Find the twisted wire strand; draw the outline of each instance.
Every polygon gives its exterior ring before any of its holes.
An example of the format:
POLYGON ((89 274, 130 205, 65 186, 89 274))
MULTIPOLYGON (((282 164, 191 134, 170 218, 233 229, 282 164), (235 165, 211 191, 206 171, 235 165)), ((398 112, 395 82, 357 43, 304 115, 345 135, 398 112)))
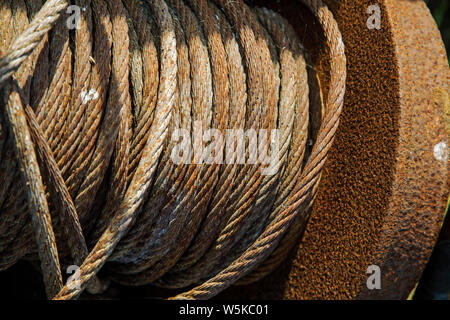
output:
MULTIPOLYGON (((29 252, 29 248, 34 244, 33 229, 30 223, 30 216, 27 212, 27 199, 25 186, 21 177, 20 167, 12 167, 5 173, 11 178, 7 179, 11 182, 8 192, 9 196, 4 204, 6 214, 6 218, 0 228, 7 231, 1 233, 5 238, 2 257, 0 264, 5 266, 13 264, 16 256, 19 254, 25 254, 29 252)), ((20 95, 25 105, 34 99, 33 94, 38 94, 46 89, 44 89, 32 84, 29 71, 33 72, 33 80, 39 83, 45 77, 44 72, 46 63, 39 51, 36 50, 31 53, 31 57, 22 64, 15 74, 18 84, 21 89, 20 95), (36 65, 40 62, 42 62, 41 66, 36 65)), ((20 35, 25 30, 30 17, 35 16, 40 4, 31 6, 28 13, 24 8, 26 1, 15 1, 11 3, 11 10, 16 13, 13 16, 13 27, 15 35, 20 35)), ((37 48, 47 53, 45 41, 38 43, 37 48)), ((14 144, 14 138, 12 135, 9 143, 14 144)), ((44 34, 43 41, 48 37, 44 34)), ((15 148, 12 144, 10 147, 15 148)))
POLYGON ((66 8, 68 4, 63 0, 48 0, 24 32, 20 36, 16 38, 13 44, 0 60, 0 72, 1 76, 0 81, 1 86, 20 66, 23 62, 33 51, 36 47, 47 34, 52 27, 54 22, 58 19, 60 12, 66 8))
MULTIPOLYGON (((192 241, 188 249, 178 261, 172 270, 177 271, 183 270, 193 265, 205 252, 216 238, 219 231, 219 227, 225 218, 224 212, 229 200, 230 195, 232 191, 232 187, 236 181, 236 175, 238 168, 236 162, 233 164, 228 164, 222 167, 222 171, 217 186, 219 188, 214 194, 208 209, 208 214, 201 229, 192 241)), ((245 124, 245 117, 247 96, 246 89, 246 76, 239 49, 239 44, 231 33, 233 32, 230 25, 217 7, 211 4, 218 22, 220 31, 223 39, 227 39, 224 43, 227 56, 230 91, 229 127, 234 128, 243 128, 245 124)), ((243 145, 239 145, 234 149, 226 150, 225 158, 234 159, 242 152, 243 145)))
POLYGON ((0 115, 0 229, 6 231, 0 238, 0 269, 7 268, 22 258, 40 260, 48 297, 56 299, 76 299, 85 288, 96 294, 106 287, 95 275, 104 266, 110 279, 129 285, 153 284, 170 288, 181 288, 194 284, 194 288, 178 295, 173 299, 204 299, 212 297, 236 282, 245 283, 257 280, 272 271, 289 252, 306 224, 308 210, 318 189, 321 171, 338 125, 345 90, 346 64, 342 38, 332 14, 321 0, 301 0, 319 20, 330 51, 330 80, 328 94, 323 100, 324 112, 318 132, 310 133, 310 108, 321 108, 320 87, 311 87, 311 72, 307 72, 305 53, 292 27, 278 14, 263 8, 250 9, 242 0, 158 0, 136 1, 77 0, 72 2, 83 9, 76 30, 70 31, 65 26, 67 1, 22 0, 14 4, 20 11, 8 5, 1 6, 0 34, 4 35, 9 48, 0 59, 0 87, 4 96, 0 115), (255 139, 249 134, 243 144, 232 140, 233 148, 225 148, 228 129, 260 130, 255 139), (62 266, 75 263, 80 266, 78 286, 63 283, 62 266), (180 164, 173 161, 181 142, 173 134, 180 129, 188 134, 180 164), (269 142, 274 129, 279 130, 276 147, 269 142), (273 174, 264 175, 269 163, 277 168, 273 174), (310 134, 316 137, 310 150, 306 143, 310 134), (219 164, 222 159, 234 159, 231 163, 219 164), (278 156, 271 164, 270 151, 278 156), (310 90, 315 98, 309 102, 310 90))
POLYGON ((15 82, 9 83, 5 86, 5 97, 8 97, 8 101, 5 101, 6 109, 9 121, 11 125, 15 141, 16 152, 20 161, 21 172, 24 172, 23 176, 26 182, 30 208, 31 217, 40 256, 41 265, 44 275, 44 280, 46 284, 47 295, 50 297, 54 296, 62 287, 62 279, 57 249, 47 202, 44 192, 43 184, 38 163, 31 141, 31 136, 27 124, 22 102, 17 84, 15 82))
POLYGON ((320 177, 320 171, 326 158, 326 154, 330 147, 339 121, 339 115, 342 108, 345 89, 345 59, 343 42, 336 23, 327 7, 319 0, 303 1, 312 11, 321 23, 330 49, 331 61, 331 67, 335 72, 331 73, 330 91, 327 99, 325 120, 322 125, 315 145, 305 167, 301 178, 297 183, 289 198, 284 210, 273 220, 253 244, 236 260, 218 274, 197 287, 175 297, 179 299, 204 299, 209 298, 226 288, 249 272, 269 255, 286 231, 291 223, 295 218, 297 210, 302 207, 306 207, 306 199, 311 198, 312 187, 320 177))
MULTIPOLYGON (((274 209, 271 215, 273 216, 277 215, 282 207, 280 206, 292 190, 296 181, 296 177, 302 169, 302 164, 306 151, 306 144, 309 119, 309 103, 311 106, 311 110, 322 110, 322 103, 320 95, 320 88, 314 87, 314 83, 315 75, 312 69, 308 71, 313 74, 309 77, 307 76, 306 56, 293 54, 296 58, 294 63, 297 65, 297 75, 300 82, 296 98, 296 106, 295 110, 299 114, 295 118, 292 131, 292 145, 298 147, 290 148, 288 161, 278 190, 277 197, 272 206, 274 209), (312 98, 309 102, 308 100, 310 93, 312 98)), ((257 267, 255 270, 238 281, 239 284, 244 284, 256 281, 273 271, 288 255, 292 247, 298 240, 301 235, 302 227, 307 219, 307 215, 297 215, 296 221, 290 226, 288 231, 278 246, 267 260, 257 267)), ((283 40, 288 42, 294 52, 301 52, 302 48, 293 29, 282 17, 274 15, 268 10, 262 8, 257 10, 258 17, 272 33, 282 30, 276 37, 279 39, 286 37, 288 38, 283 40)))

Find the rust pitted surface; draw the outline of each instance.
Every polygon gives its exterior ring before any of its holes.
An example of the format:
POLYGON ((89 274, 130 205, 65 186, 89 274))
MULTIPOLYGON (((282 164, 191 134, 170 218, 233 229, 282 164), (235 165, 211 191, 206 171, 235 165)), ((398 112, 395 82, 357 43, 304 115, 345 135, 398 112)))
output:
POLYGON ((447 183, 448 179, 447 172, 448 161, 445 155, 448 151, 443 149, 444 144, 448 145, 445 118, 447 102, 443 100, 448 92, 450 76, 446 54, 441 42, 439 32, 423 1, 387 1, 387 6, 394 36, 400 75, 401 111, 400 126, 400 143, 398 151, 398 163, 392 198, 383 227, 377 254, 376 262, 382 268, 382 290, 372 291, 362 290, 359 298, 380 298, 385 297, 401 299, 406 297, 418 280, 429 258, 439 232, 448 194, 447 183))
POLYGON ((334 11, 344 38, 348 63, 348 77, 345 104, 339 131, 321 183, 321 191, 314 206, 305 235, 299 247, 289 276, 290 284, 285 294, 285 298, 300 299, 342 299, 354 297, 360 284, 365 282, 367 264, 371 259, 388 201, 392 182, 398 131, 398 79, 394 52, 391 43, 391 36, 383 4, 378 2, 382 13, 381 30, 369 30, 366 23, 369 16, 366 12, 368 6, 376 2, 364 1, 337 2, 331 5, 334 11))
MULTIPOLYGON (((359 1, 327 1, 337 20, 344 39, 348 64, 348 79, 342 121, 322 178, 321 185, 306 231, 291 259, 271 275, 254 285, 228 290, 222 298, 345 299, 350 298, 406 298, 418 279, 430 254, 440 227, 444 210, 446 190, 444 183, 447 179, 445 163, 434 158, 433 147, 445 138, 443 109, 433 99, 433 89, 448 87, 448 66, 443 45, 431 16, 423 1, 359 1), (373 264, 380 265, 382 274, 382 289, 369 292, 366 288, 367 267, 373 264), (368 5, 378 4, 381 10, 381 30, 369 30, 366 25, 369 16, 366 12, 368 5)), ((294 23, 298 11, 303 9, 292 1, 281 1, 278 5, 282 14, 294 23)), ((322 81, 327 79, 322 72, 322 81)))

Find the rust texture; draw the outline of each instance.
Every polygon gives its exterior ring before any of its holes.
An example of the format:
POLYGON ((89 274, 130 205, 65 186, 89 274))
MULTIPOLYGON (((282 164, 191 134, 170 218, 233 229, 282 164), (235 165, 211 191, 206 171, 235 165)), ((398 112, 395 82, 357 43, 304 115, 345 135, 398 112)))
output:
MULTIPOLYGON (((221 298, 354 299, 374 298, 393 299, 406 298, 417 282, 430 255, 441 225, 448 193, 448 162, 436 160, 432 148, 439 142, 446 141, 444 103, 437 103, 433 96, 435 89, 448 91, 449 70, 444 47, 437 28, 424 2, 407 0, 375 1, 327 1, 337 20, 344 39, 348 64, 348 79, 342 121, 322 178, 321 185, 307 228, 291 258, 280 269, 256 284, 239 288, 233 288, 223 294, 221 298), (382 274, 382 289, 369 291, 366 287, 367 267, 373 264, 380 265, 382 274), (365 24, 369 16, 366 12, 368 5, 379 4, 382 19, 380 30, 369 30, 365 24)), ((293 1, 281 1, 274 5, 291 23, 308 17, 303 17, 304 8, 293 1)), ((326 63, 319 61, 318 68, 326 83, 326 63)), ((312 23, 308 36, 316 26, 312 23)))
POLYGON ((448 146, 448 137, 445 120, 446 113, 444 100, 435 99, 436 91, 448 91, 450 76, 446 54, 442 44, 439 32, 431 16, 426 13, 426 5, 421 1, 387 1, 387 10, 392 27, 399 68, 401 104, 400 131, 400 141, 392 199, 386 216, 377 251, 376 263, 383 269, 383 290, 370 291, 362 290, 359 297, 364 298, 382 298, 388 292, 390 298, 404 298, 418 280, 429 258, 440 229, 448 193, 447 184, 448 179, 447 172, 448 161, 435 154, 434 147, 442 142, 448 146))

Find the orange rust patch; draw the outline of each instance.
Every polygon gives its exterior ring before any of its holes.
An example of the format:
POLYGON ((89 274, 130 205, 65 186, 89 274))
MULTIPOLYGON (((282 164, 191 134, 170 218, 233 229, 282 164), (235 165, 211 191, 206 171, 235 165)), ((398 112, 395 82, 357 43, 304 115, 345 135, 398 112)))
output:
MULTIPOLYGON (((347 89, 341 123, 323 175, 320 189, 305 233, 291 259, 278 270, 258 283, 249 286, 229 289, 221 298, 303 299, 392 298, 406 298, 418 279, 428 259, 438 232, 445 204, 440 198, 448 195, 443 185, 447 179, 445 166, 434 163, 431 143, 444 137, 443 113, 433 106, 430 88, 440 84, 448 85, 448 65, 441 62, 446 61, 444 49, 431 16, 422 1, 360 1, 327 1, 337 20, 345 42, 348 67, 347 89), (369 292, 366 287, 367 266, 377 263, 382 269, 382 289, 369 292), (378 3, 382 13, 381 30, 369 30, 365 24, 369 16, 366 12, 368 6, 378 3), (427 67, 436 67, 435 72, 425 71, 423 59, 428 59, 427 67), (408 62, 419 66, 416 70, 409 68, 408 62), (413 40, 416 36, 420 44, 414 47, 413 40), (423 30, 413 26, 419 22, 423 30)), ((314 27, 301 5, 285 0, 274 5, 297 29, 302 40, 302 24, 309 21, 307 37, 314 33, 314 27)), ((326 82, 326 51, 321 50, 317 64, 322 81, 326 82)))

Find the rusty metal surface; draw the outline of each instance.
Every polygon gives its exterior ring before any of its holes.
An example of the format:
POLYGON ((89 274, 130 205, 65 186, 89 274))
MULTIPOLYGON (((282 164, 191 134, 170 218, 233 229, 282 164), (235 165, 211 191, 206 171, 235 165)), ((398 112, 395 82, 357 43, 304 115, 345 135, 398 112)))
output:
MULTIPOLYGON (((424 2, 405 0, 359 1, 327 1, 336 16, 343 35, 348 61, 348 81, 342 122, 321 183, 321 188, 305 233, 291 259, 272 275, 253 285, 230 289, 221 298, 354 299, 406 299, 419 278, 430 256, 441 226, 448 192, 448 160, 436 158, 436 144, 448 143, 445 120, 445 99, 440 99, 449 88, 449 70, 444 47, 437 28, 424 2), (382 290, 367 290, 367 267, 376 264, 381 268, 382 290), (366 25, 368 5, 379 4, 382 18, 380 30, 368 30, 366 25)), ((303 9, 292 1, 276 2, 282 12, 292 22, 299 17, 292 13, 303 9)), ((326 63, 319 63, 322 78, 326 83, 326 63)))
POLYGON ((399 68, 401 110, 398 155, 392 198, 383 227, 375 263, 380 265, 383 271, 383 289, 374 291, 362 290, 359 298, 382 298, 387 295, 391 298, 405 298, 418 280, 430 256, 441 226, 448 192, 446 184, 448 179, 447 170, 448 161, 441 146, 448 145, 448 134, 446 130, 444 102, 440 94, 449 90, 450 76, 446 54, 440 39, 440 34, 424 3, 420 1, 390 1, 386 3, 393 34, 399 68))

